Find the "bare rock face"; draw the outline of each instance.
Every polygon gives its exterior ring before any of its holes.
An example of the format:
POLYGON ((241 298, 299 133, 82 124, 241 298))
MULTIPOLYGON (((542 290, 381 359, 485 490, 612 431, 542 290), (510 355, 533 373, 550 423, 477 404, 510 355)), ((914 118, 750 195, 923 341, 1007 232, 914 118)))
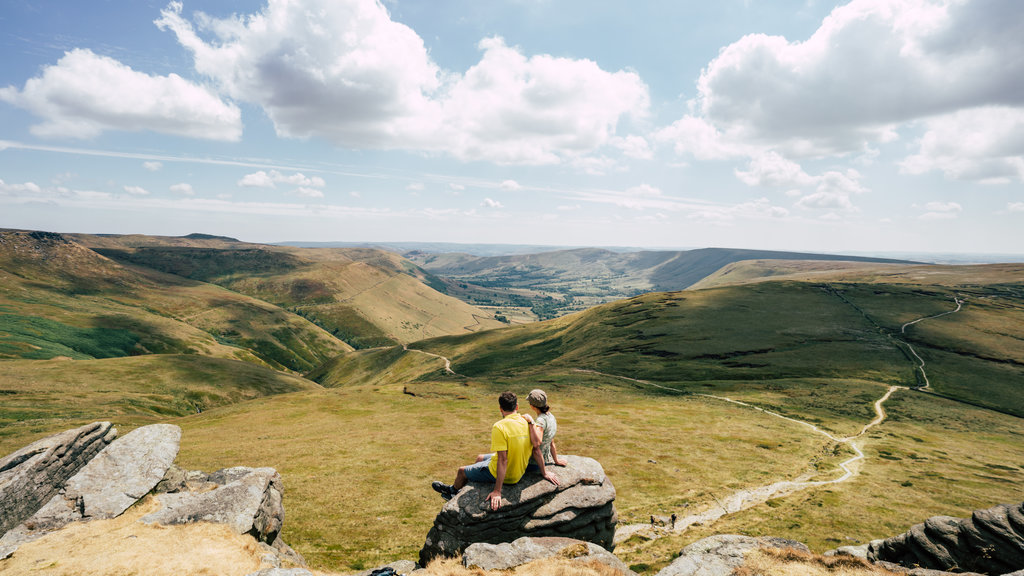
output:
POLYGON ((116 438, 117 430, 108 422, 97 422, 75 429, 62 432, 36 442, 0 460, 0 537, 31 517, 56 495, 63 485, 96 455, 116 438))
POLYGON ((556 486, 545 480, 536 472, 527 473, 517 484, 504 486, 501 508, 492 512, 485 498, 494 485, 471 483, 443 507, 437 516, 420 553, 420 565, 424 565, 437 556, 451 557, 463 553, 470 544, 481 542, 493 544, 512 542, 523 536, 539 537, 546 536, 566 537, 594 543, 608 550, 612 549, 617 516, 614 508, 615 490, 597 460, 578 456, 567 456, 568 466, 551 468, 559 479, 560 485, 556 486))
POLYGON ((469 568, 475 567, 485 570, 508 570, 536 560, 560 556, 581 561, 598 561, 612 568, 625 576, 630 576, 634 574, 621 560, 603 548, 595 544, 574 539, 557 537, 522 537, 510 543, 493 544, 475 543, 467 547, 463 555, 463 565, 469 568))
POLYGON ((975 511, 970 518, 963 519, 946 516, 936 516, 914 526, 906 533, 884 540, 872 542, 868 551, 868 558, 873 561, 884 561, 906 566, 948 571, 972 571, 992 575, 1009 573, 1024 567, 1024 502, 1015 504, 1004 504, 984 510, 975 511))
POLYGON ((284 522, 283 485, 280 475, 272 468, 255 468, 237 467, 214 472, 207 479, 215 488, 201 492, 181 491, 157 495, 158 499, 163 506, 160 510, 142 517, 141 522, 169 525, 204 521, 228 525, 238 534, 250 534, 259 541, 275 545, 284 522))
POLYGON ((717 535, 697 541, 684 548, 678 558, 659 572, 656 576, 730 576, 735 569, 743 565, 745 556, 748 551, 758 548, 793 548, 803 552, 810 552, 807 546, 799 542, 781 538, 767 537, 758 538, 739 535, 717 535))

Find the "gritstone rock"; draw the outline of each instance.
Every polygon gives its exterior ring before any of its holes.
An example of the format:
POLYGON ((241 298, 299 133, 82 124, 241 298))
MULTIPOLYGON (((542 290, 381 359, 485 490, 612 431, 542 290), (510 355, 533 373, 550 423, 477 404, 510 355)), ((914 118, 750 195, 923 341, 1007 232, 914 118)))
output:
POLYGON ((1015 504, 1004 504, 984 510, 975 511, 970 518, 963 519, 944 516, 936 516, 914 526, 906 533, 880 541, 872 542, 869 547, 868 558, 873 561, 885 561, 909 567, 917 566, 937 570, 973 571, 993 575, 1009 573, 1024 567, 1024 502, 1015 504))
POLYGON ((177 455, 182 431, 176 425, 158 424, 136 429, 106 446, 73 476, 67 480, 56 495, 26 521, 8 532, 0 542, 12 548, 36 539, 49 532, 57 530, 72 522, 117 517, 149 492, 159 482, 177 455))
POLYGON ((758 538, 739 535, 716 535, 693 543, 683 549, 680 556, 669 565, 660 571, 656 576, 730 576, 737 567, 743 566, 745 553, 756 548, 792 548, 804 552, 810 551, 805 544, 783 538, 763 537, 758 538))
POLYGON ((510 543, 493 544, 475 543, 467 547, 463 555, 463 565, 469 568, 476 567, 486 570, 507 570, 540 559, 561 556, 580 561, 598 561, 626 575, 634 574, 621 560, 603 548, 595 544, 574 539, 557 537, 522 537, 510 543))
POLYGON ((218 487, 204 492, 181 492, 162 494, 156 496, 163 506, 160 510, 142 517, 141 522, 167 525, 197 522, 209 522, 226 524, 239 534, 250 534, 259 541, 275 545, 284 521, 283 486, 280 475, 272 468, 254 468, 236 467, 215 472, 207 479, 218 487))
POLYGON ((524 536, 555 536, 573 538, 594 543, 611 551, 617 517, 614 507, 615 491, 599 463, 593 459, 569 455, 566 467, 551 466, 551 470, 557 475, 561 485, 556 486, 545 480, 536 472, 529 472, 517 484, 503 486, 501 508, 491 512, 486 497, 494 486, 490 484, 471 483, 443 507, 437 516, 420 553, 420 564, 424 566, 433 558, 439 556, 451 557, 460 554, 471 544, 478 542, 496 544, 513 541, 524 536))
POLYGON ((55 495, 61 487, 101 450, 115 439, 118 431, 108 422, 97 422, 76 429, 62 432, 36 442, 0 460, 0 537, 33 515, 55 495))

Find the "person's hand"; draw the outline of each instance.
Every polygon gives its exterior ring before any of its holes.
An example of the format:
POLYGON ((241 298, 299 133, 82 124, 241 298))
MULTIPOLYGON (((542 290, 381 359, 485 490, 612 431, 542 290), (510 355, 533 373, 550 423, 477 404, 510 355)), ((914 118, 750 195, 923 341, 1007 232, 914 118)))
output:
POLYGON ((554 485, 558 486, 560 483, 557 477, 554 473, 548 470, 545 470, 543 477, 554 485))
POLYGON ((501 505, 501 490, 495 490, 488 494, 487 499, 489 501, 491 510, 497 510, 501 505))
POLYGON ((559 466, 563 466, 563 467, 568 465, 568 460, 560 457, 561 458, 559 458, 555 460, 555 464, 559 466))
POLYGON ((529 424, 533 424, 534 420, 532 416, 528 414, 522 414, 522 416, 529 424))

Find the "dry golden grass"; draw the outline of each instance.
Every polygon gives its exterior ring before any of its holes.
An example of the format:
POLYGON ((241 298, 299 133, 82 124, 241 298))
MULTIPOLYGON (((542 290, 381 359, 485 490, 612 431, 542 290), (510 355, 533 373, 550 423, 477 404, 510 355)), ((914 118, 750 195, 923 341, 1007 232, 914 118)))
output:
POLYGON ((828 557, 805 553, 792 549, 768 549, 751 550, 745 557, 745 565, 733 571, 735 576, 890 576, 896 573, 871 564, 864 560, 847 556, 838 556, 828 557))
POLYGON ((242 576, 270 566, 261 563, 262 552, 252 537, 233 533, 226 525, 203 523, 166 527, 142 524, 138 519, 160 507, 156 499, 146 499, 118 518, 73 524, 33 542, 22 545, 12 557, 0 563, 0 574, 11 576, 25 574, 52 576, 179 576, 183 575, 242 576))

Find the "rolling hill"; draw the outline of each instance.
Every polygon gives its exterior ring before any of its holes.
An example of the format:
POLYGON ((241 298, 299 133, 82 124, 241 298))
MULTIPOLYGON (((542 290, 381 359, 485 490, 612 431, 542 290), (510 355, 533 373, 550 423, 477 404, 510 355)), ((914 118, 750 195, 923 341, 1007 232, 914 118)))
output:
POLYGON ((847 262, 902 263, 895 260, 848 256, 786 252, 713 248, 682 251, 643 251, 623 252, 589 248, 545 252, 533 254, 484 257, 458 253, 432 254, 418 251, 407 253, 406 257, 428 271, 450 281, 449 292, 472 303, 510 307, 533 307, 535 314, 542 319, 584 309, 590 306, 654 291, 669 291, 686 289, 725 266, 735 262, 754 259, 771 260, 805 260, 847 262))
POLYGON ((154 354, 194 354, 244 360, 277 369, 303 373, 350 347, 304 318, 257 299, 214 286, 143 268, 119 264, 60 234, 4 230, 0 236, 0 358, 42 359, 64 357, 78 360, 154 354))
POLYGON ((97 236, 77 235, 77 239, 98 252, 115 260, 217 285, 276 305, 307 318, 357 349, 408 342, 441 335, 466 333, 501 326, 492 314, 437 291, 444 286, 440 281, 399 256, 385 251, 361 248, 306 248, 249 244, 218 238, 182 238, 97 236))

